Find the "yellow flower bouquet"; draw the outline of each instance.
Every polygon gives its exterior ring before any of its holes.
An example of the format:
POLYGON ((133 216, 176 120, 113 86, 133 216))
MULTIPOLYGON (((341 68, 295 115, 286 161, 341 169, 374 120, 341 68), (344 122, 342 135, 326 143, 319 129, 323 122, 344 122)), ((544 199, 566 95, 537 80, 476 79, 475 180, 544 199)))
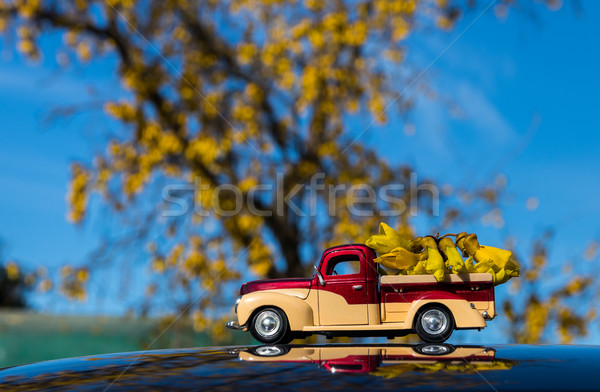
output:
POLYGON ((397 270, 396 274, 412 275, 433 274, 438 281, 442 281, 447 274, 483 273, 492 273, 494 285, 498 285, 506 282, 511 278, 520 276, 520 268, 512 259, 512 252, 498 248, 480 245, 475 234, 462 233, 420 237, 409 239, 401 235, 388 225, 382 222, 379 227, 379 233, 370 237, 365 244, 375 250, 379 257, 373 260, 385 267, 397 270), (455 238, 454 242, 451 237, 455 238))

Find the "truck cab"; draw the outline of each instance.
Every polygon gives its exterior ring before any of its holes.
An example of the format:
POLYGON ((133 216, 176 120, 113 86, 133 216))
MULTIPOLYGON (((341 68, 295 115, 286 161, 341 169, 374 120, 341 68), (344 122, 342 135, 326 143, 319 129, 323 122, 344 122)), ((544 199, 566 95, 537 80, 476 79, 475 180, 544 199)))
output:
POLYGON ((268 344, 285 343, 294 338, 303 337, 313 334, 323 334, 327 336, 381 336, 394 337, 416 332, 422 340, 428 343, 441 343, 449 338, 454 329, 480 329, 486 326, 486 321, 495 318, 494 292, 492 276, 488 274, 447 275, 442 282, 437 282, 433 275, 381 275, 378 264, 373 261, 376 256, 375 251, 361 243, 330 248, 324 252, 312 278, 274 279, 249 282, 242 285, 235 307, 238 320, 227 323, 228 328, 250 331, 257 340, 268 344))

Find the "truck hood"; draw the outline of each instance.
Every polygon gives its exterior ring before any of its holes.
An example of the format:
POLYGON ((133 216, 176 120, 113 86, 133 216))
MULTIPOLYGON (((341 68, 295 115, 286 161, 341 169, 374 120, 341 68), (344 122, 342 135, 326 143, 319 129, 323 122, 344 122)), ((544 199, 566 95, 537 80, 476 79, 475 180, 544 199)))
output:
POLYGON ((242 285, 240 291, 240 295, 242 295, 257 291, 272 290, 282 289, 291 291, 295 289, 304 290, 309 290, 311 286, 312 278, 284 278, 280 279, 274 279, 250 281, 242 285))

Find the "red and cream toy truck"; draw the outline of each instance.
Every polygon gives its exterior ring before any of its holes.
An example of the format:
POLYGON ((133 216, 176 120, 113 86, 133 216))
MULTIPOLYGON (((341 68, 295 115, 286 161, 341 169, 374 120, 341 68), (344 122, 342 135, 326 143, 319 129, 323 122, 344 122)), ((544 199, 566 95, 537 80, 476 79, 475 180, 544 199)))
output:
POLYGON ((437 282, 433 275, 380 275, 378 265, 373 260, 376 256, 374 250, 362 244, 335 246, 324 252, 312 278, 275 279, 254 281, 242 284, 235 308, 238 320, 226 323, 228 328, 249 331, 258 341, 268 344, 287 343, 295 338, 303 338, 313 334, 323 334, 327 336, 386 336, 390 338, 415 332, 425 343, 440 343, 446 341, 455 329, 480 329, 486 327, 486 321, 495 318, 494 286, 491 273, 474 273, 462 275, 447 275, 442 282, 437 282))
POLYGON ((305 363, 313 363, 324 369, 334 373, 368 373, 377 371, 384 376, 392 376, 394 366, 399 371, 395 374, 403 374, 402 369, 427 371, 430 365, 436 372, 444 369, 457 371, 477 369, 486 370, 503 370, 511 367, 511 361, 495 358, 496 352, 493 348, 477 346, 454 346, 446 344, 423 344, 419 345, 389 345, 385 346, 365 345, 326 345, 304 346, 263 346, 241 349, 239 353, 239 360, 253 362, 272 362, 300 364, 305 363))

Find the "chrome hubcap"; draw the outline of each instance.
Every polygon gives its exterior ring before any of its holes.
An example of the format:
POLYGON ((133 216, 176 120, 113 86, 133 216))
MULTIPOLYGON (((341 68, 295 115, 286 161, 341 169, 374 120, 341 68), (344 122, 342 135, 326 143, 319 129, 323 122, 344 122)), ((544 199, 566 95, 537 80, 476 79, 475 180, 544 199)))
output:
POLYGON ((259 335, 266 337, 271 337, 278 333, 281 327, 281 321, 279 315, 272 311, 268 310, 260 313, 256 318, 254 326, 259 335))
POLYGON ((443 345, 427 345, 423 347, 422 347, 421 351, 425 354, 432 355, 442 355, 447 353, 450 351, 448 347, 443 345))
POLYGON ((256 353, 259 355, 264 356, 277 356, 283 354, 283 350, 280 348, 276 346, 263 346, 256 349, 256 353))
POLYGON ((421 319, 421 324, 424 330, 428 333, 432 335, 437 335, 443 333, 446 329, 448 324, 448 320, 446 316, 442 311, 435 309, 431 309, 426 311, 423 315, 421 319))

